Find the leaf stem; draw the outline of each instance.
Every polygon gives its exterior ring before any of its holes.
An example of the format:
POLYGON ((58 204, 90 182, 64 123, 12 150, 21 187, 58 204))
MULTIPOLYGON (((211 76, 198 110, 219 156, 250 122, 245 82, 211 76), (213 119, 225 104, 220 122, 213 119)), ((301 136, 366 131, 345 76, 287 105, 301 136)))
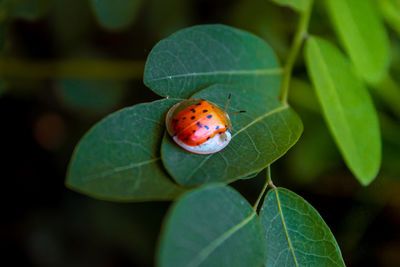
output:
POLYGON ((291 48, 289 52, 289 55, 284 67, 283 78, 282 85, 280 93, 280 100, 283 104, 287 104, 288 93, 289 89, 291 76, 295 61, 302 45, 303 41, 306 37, 308 33, 308 27, 310 19, 313 4, 313 0, 310 0, 310 5, 309 3, 308 9, 301 13, 298 27, 296 32, 294 38, 291 48))
POLYGON ((259 196, 258 197, 256 202, 253 207, 254 210, 257 211, 258 207, 259 204, 262 198, 262 197, 266 191, 269 184, 272 188, 276 188, 272 181, 271 177, 270 164, 267 168, 267 178, 262 190, 259 196))

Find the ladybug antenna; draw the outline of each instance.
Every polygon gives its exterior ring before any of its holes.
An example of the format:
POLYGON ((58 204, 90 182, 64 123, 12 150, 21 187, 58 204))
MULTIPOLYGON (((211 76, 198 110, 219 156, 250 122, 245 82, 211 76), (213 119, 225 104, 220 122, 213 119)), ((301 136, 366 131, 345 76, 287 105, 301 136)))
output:
POLYGON ((237 114, 244 113, 247 111, 243 110, 238 111, 229 113, 227 114, 237 114))
POLYGON ((225 108, 224 112, 226 112, 231 98, 231 95, 233 94, 229 93, 225 108))
MULTIPOLYGON (((226 105, 224 112, 226 113, 231 97, 231 95, 233 94, 229 93, 226 105)), ((235 114, 244 113, 247 111, 243 110, 238 111, 229 113, 227 114, 235 114)))

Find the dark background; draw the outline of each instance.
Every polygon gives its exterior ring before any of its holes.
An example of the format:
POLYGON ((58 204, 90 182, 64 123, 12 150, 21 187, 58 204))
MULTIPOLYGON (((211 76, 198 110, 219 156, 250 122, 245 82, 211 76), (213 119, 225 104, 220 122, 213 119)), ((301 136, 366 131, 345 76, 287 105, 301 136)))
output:
MULTIPOLYGON (((152 266, 158 235, 165 213, 171 203, 165 202, 122 204, 95 200, 67 189, 64 184, 67 166, 75 145, 87 130, 104 116, 120 108, 160 98, 143 85, 141 78, 146 57, 156 42, 177 30, 192 25, 210 23, 222 23, 250 31, 267 40, 278 54, 281 62, 285 61, 296 23, 296 14, 289 9, 277 7, 263 0, 248 1, 178 0, 144 0, 135 19, 125 28, 113 30, 102 27, 97 20, 87 0, 54 0, 42 16, 34 20, 16 16, 7 20, 6 43, 0 55, 1 188, 2 212, 1 242, 2 262, 9 266, 152 266), (89 73, 88 68, 75 64, 71 75, 55 68, 70 60, 90 59, 95 65, 98 60, 106 63, 104 69, 113 72, 115 65, 124 62, 137 66, 137 71, 129 72, 126 77, 107 79, 89 73)), ((295 78, 290 93, 290 102, 303 119, 305 129, 300 142, 272 167, 272 174, 275 184, 293 190, 312 204, 322 215, 336 237, 348 266, 400 266, 400 129, 399 121, 383 103, 375 99, 380 116, 383 140, 383 165, 378 178, 368 187, 361 187, 346 167, 324 123, 300 57, 294 71, 295 78)), ((311 22, 311 32, 336 41, 323 7, 317 3, 311 22)), ((257 178, 232 184, 253 204, 266 178, 263 171, 257 178)), ((392 73, 395 78, 400 76, 400 39, 390 31, 394 53, 392 73)))

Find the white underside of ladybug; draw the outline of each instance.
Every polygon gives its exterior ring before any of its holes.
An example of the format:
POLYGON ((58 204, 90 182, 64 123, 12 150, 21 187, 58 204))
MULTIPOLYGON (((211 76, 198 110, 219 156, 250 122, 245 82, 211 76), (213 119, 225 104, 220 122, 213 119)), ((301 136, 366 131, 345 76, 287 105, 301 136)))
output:
POLYGON ((213 137, 211 138, 207 141, 199 145, 195 146, 189 146, 181 141, 177 136, 174 136, 173 139, 177 144, 186 150, 193 153, 200 154, 210 154, 215 153, 221 150, 226 147, 229 143, 232 137, 231 133, 228 129, 227 131, 217 134, 213 137))

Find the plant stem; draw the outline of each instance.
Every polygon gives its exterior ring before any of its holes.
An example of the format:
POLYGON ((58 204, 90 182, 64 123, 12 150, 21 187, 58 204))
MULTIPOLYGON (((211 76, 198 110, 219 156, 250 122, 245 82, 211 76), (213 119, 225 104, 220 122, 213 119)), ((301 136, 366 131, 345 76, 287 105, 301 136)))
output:
POLYGON ((280 100, 283 104, 287 104, 288 93, 290 84, 290 81, 294 64, 303 42, 308 33, 308 27, 310 19, 313 4, 313 0, 310 0, 309 6, 307 10, 301 13, 298 27, 296 32, 294 38, 289 54, 287 61, 284 67, 283 79, 280 94, 280 100))
POLYGON ((17 59, 12 59, 0 58, 0 70, 1 76, 6 78, 27 79, 43 79, 66 78, 99 79, 134 79, 141 78, 143 73, 144 62, 139 61, 91 60, 68 60, 46 61, 33 61, 17 59))
POLYGON ((262 198, 262 197, 267 189, 269 184, 272 188, 276 188, 274 184, 272 182, 271 177, 270 164, 267 168, 267 178, 262 190, 256 202, 253 207, 254 210, 257 211, 258 207, 259 204, 262 198))

